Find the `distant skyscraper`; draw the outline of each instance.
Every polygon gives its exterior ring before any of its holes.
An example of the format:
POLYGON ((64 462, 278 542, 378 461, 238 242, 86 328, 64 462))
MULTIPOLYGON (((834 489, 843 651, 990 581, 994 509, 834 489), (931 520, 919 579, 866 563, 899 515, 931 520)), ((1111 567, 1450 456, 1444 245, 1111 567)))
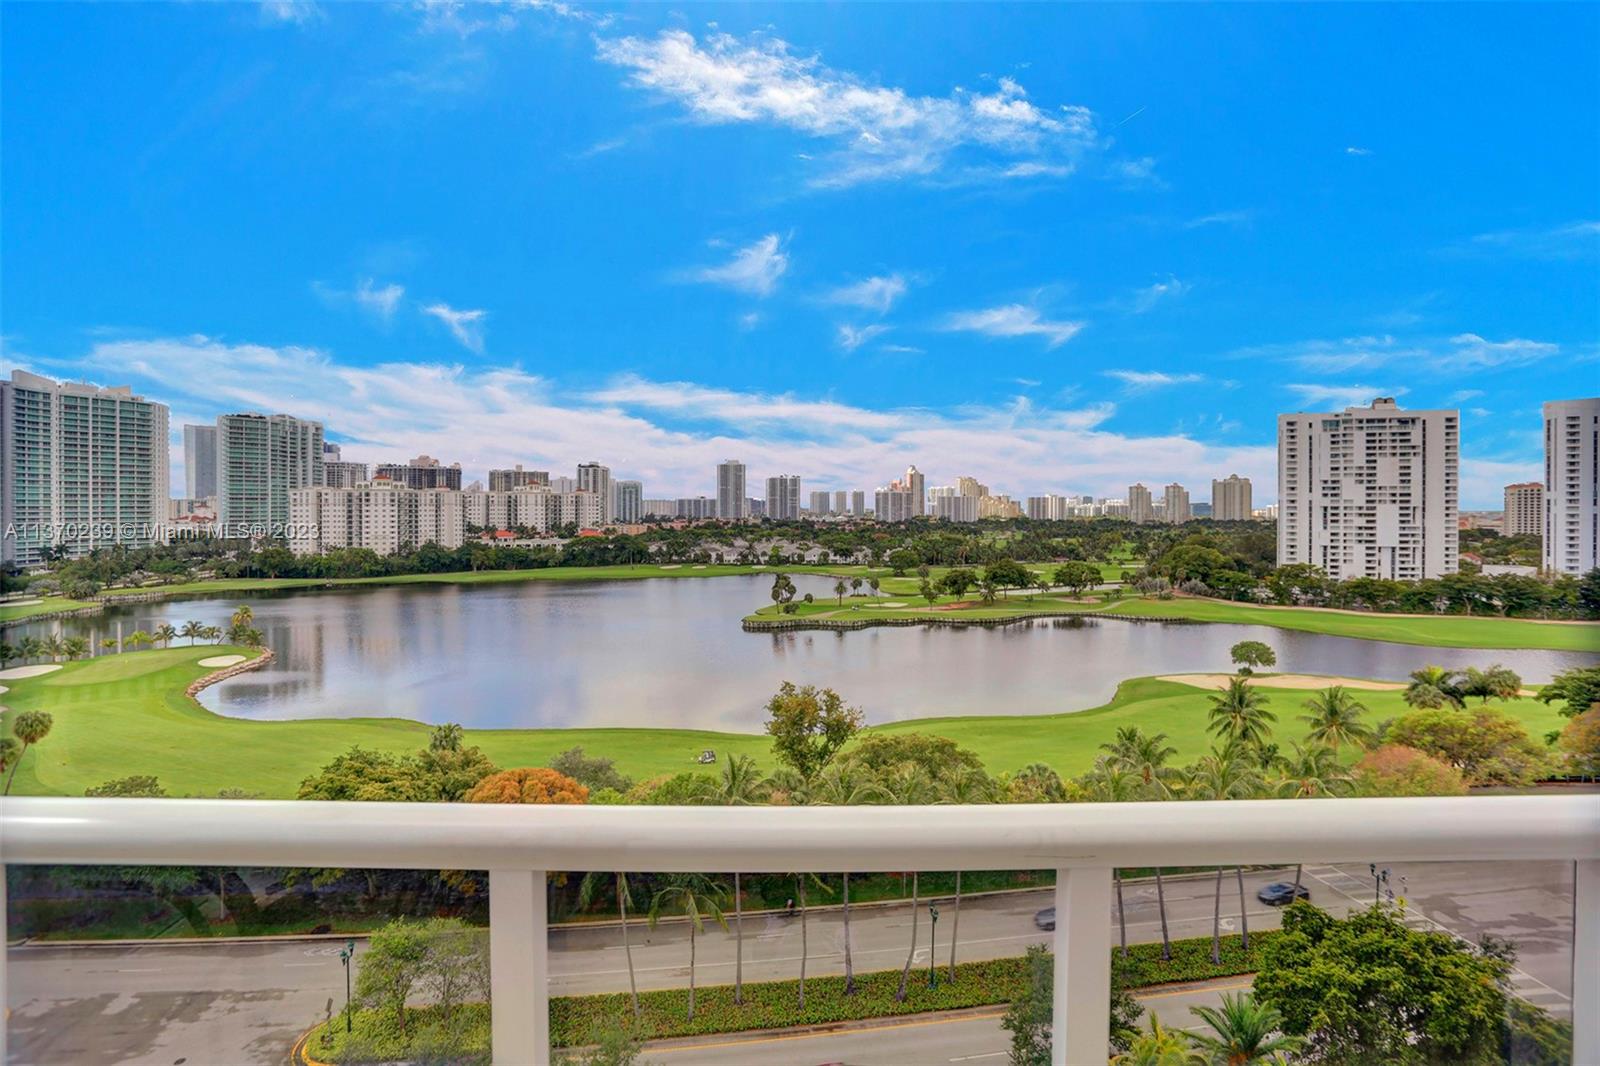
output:
POLYGON ((1192 518, 1189 494, 1186 488, 1176 482, 1165 486, 1165 521, 1172 524, 1181 524, 1188 521, 1192 518))
POLYGON ((856 517, 861 517, 865 515, 866 509, 865 499, 867 494, 862 490, 851 490, 851 502, 850 506, 851 514, 856 517))
POLYGON ((766 479, 766 517, 771 520, 793 520, 800 518, 801 480, 800 475, 781 475, 766 479))
POLYGON ((718 465, 716 474, 718 518, 737 521, 748 517, 745 504, 746 496, 746 466, 738 460, 728 459, 718 465))
POLYGON ((187 424, 183 428, 183 435, 186 499, 202 499, 217 496, 216 447, 216 426, 187 424))
POLYGON ((597 462, 592 461, 578 465, 577 469, 576 490, 593 493, 600 501, 601 515, 599 525, 609 523, 612 519, 610 508, 612 502, 611 481, 611 472, 609 468, 597 462))
POLYGON ((15 369, 10 380, 0 384, 0 563, 25 568, 42 564, 49 549, 61 549, 74 558, 107 546, 149 547, 164 540, 168 517, 169 455, 167 406, 135 396, 128 387, 102 388, 86 384, 63 383, 15 369))
POLYGON ((241 412, 217 417, 218 520, 227 536, 259 538, 281 536, 290 520, 290 491, 319 485, 323 482, 323 424, 282 414, 268 415, 241 412))
POLYGON ((1600 566, 1600 474, 1600 397, 1576 400, 1547 402, 1543 405, 1545 453, 1543 565, 1550 570, 1579 576, 1600 566))
POLYGON ((846 515, 848 508, 847 492, 844 490, 836 490, 833 494, 832 510, 835 515, 846 515))
POLYGON ((989 487, 971 476, 960 476, 957 480, 957 491, 961 496, 982 497, 990 495, 989 487))
POLYGON ((1211 517, 1219 521, 1245 521, 1250 519, 1252 510, 1252 485, 1250 480, 1234 474, 1223 480, 1214 479, 1212 483, 1211 517))
POLYGON ((1502 533, 1506 536, 1531 535, 1542 537, 1544 512, 1542 481, 1507 485, 1504 489, 1504 508, 1502 522, 1502 533))
POLYGON ((897 481, 888 486, 878 489, 875 494, 874 517, 881 522, 897 522, 906 521, 914 517, 914 497, 912 491, 904 487, 901 482, 897 481))
POLYGON ((828 514, 830 510, 830 495, 826 490, 821 491, 811 491, 809 501, 809 509, 812 514, 819 516, 828 514))
POLYGON ((926 512, 925 476, 913 465, 907 468, 903 484, 905 489, 911 493, 912 516, 923 516, 926 512))
POLYGON ((405 463, 385 463, 377 465, 375 477, 386 479, 413 489, 450 489, 459 491, 462 486, 462 472, 459 462, 446 467, 437 459, 427 455, 420 455, 405 463))
POLYGON ((1285 414, 1278 417, 1279 506, 1277 564, 1310 563, 1335 580, 1363 577, 1406 580, 1438 577, 1458 570, 1458 519, 1460 418, 1457 410, 1400 410, 1392 398, 1379 398, 1367 407, 1351 406, 1342 412, 1285 414))
POLYGON ((1134 523, 1145 524, 1154 521, 1155 513, 1151 494, 1148 488, 1141 483, 1137 483, 1129 487, 1127 501, 1127 515, 1134 523))
POLYGON ((520 463, 511 468, 490 469, 488 476, 488 491, 508 491, 529 486, 550 486, 550 476, 548 471, 536 470, 525 470, 520 463))
POLYGON ((644 514, 643 503, 642 482, 634 480, 615 481, 616 510, 613 520, 620 523, 632 524, 640 522, 644 514))

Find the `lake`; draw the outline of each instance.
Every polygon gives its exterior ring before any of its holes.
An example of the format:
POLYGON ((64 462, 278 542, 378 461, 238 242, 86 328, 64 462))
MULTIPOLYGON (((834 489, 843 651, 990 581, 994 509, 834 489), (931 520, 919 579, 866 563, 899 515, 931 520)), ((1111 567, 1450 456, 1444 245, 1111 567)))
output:
MULTIPOLYGON (((764 703, 783 679, 832 687, 875 722, 940 715, 1049 713, 1090 708, 1108 701, 1120 680, 1139 675, 1229 670, 1229 646, 1243 639, 1263 640, 1277 650, 1279 671, 1400 679, 1425 663, 1456 668, 1502 662, 1535 684, 1570 666, 1600 662, 1600 654, 1427 648, 1247 626, 1101 619, 1039 620, 996 628, 900 627, 841 632, 745 633, 740 618, 767 600, 770 577, 757 576, 580 582, 535 581, 479 585, 417 584, 170 600, 112 608, 100 615, 15 628, 7 640, 57 631, 99 639, 191 619, 224 626, 235 605, 248 601, 277 661, 260 670, 240 675, 202 691, 200 701, 215 712, 246 718, 396 716, 475 727, 654 726, 749 731, 762 726, 764 703)), ((830 599, 832 579, 796 574, 799 590, 830 599)))

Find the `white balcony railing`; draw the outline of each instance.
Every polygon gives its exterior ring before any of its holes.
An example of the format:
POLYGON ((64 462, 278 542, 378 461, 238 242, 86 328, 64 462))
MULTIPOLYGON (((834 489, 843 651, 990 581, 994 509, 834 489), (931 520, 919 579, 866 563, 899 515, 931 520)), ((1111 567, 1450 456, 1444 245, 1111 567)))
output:
MULTIPOLYGON (((271 866, 489 870, 492 1039, 497 1064, 549 1062, 545 872, 604 870, 666 872, 1056 869, 1054 1055, 1060 1063, 1104 1063, 1107 1048, 1112 868, 1301 862, 1570 860, 1575 863, 1573 969, 1574 1063, 1600 1063, 1600 849, 1600 796, 1504 796, 1469 798, 906 807, 622 807, 13 798, 0 801, 0 857, 7 863, 271 866)), ((0 952, 0 1002, 5 1002, 4 952, 0 952)))

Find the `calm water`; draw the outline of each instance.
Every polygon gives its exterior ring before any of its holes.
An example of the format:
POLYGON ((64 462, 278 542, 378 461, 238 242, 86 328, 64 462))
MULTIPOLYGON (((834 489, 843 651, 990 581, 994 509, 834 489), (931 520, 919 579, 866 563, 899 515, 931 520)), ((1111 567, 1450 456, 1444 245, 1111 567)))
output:
MULTIPOLYGON (((935 715, 1045 713, 1088 708, 1106 702, 1120 679, 1140 675, 1229 669, 1228 647, 1242 639, 1265 640, 1279 653, 1278 670, 1399 679, 1425 662, 1458 667, 1502 662, 1536 683, 1571 665, 1600 662, 1600 655, 1539 651, 1483 651, 1423 648, 1244 626, 1095 620, 1041 621, 998 628, 881 628, 851 632, 745 633, 738 620, 766 600, 770 578, 750 577, 596 582, 532 582, 487 586, 416 585, 168 601, 117 608, 99 616, 12 630, 10 641, 60 625, 64 632, 99 638, 192 619, 223 626, 236 603, 249 602, 277 662, 204 690, 200 701, 217 712, 253 718, 384 715, 486 727, 601 726, 673 726, 750 730, 764 721, 762 705, 783 679, 834 687, 874 722, 935 715)), ((800 590, 831 597, 829 579, 796 577, 800 590)))

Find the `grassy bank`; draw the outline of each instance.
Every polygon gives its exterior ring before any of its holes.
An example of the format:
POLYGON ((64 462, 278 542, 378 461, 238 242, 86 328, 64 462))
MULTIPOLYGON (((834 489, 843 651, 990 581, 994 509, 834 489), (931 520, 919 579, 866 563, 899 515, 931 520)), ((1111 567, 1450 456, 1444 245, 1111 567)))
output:
MULTIPOLYGON (((641 991, 641 1034, 646 1040, 875 1019, 939 1011, 1007 1004, 1022 993, 1027 979, 1022 957, 959 964, 953 981, 941 965, 938 988, 930 988, 926 965, 912 970, 904 1002, 895 1000, 900 970, 874 971, 856 975, 857 993, 845 996, 843 976, 812 977, 806 981, 806 1007, 799 1009, 796 980, 746 982, 743 1005, 734 1004, 731 984, 698 988, 694 1021, 686 1019, 687 989, 641 991)), ((433 1041, 444 1041, 443 1025, 434 1010, 410 1011, 409 1039, 400 1035, 391 1018, 367 1009, 355 1013, 352 1037, 346 1037, 342 1016, 311 1033, 305 1049, 312 1059, 335 1063, 402 1060, 433 1041)), ((1248 953, 1235 935, 1224 938, 1221 964, 1210 962, 1210 937, 1173 941, 1173 960, 1162 962, 1159 944, 1130 945, 1129 985, 1134 988, 1252 973, 1259 968, 1260 953, 1275 933, 1252 934, 1248 953)), ((621 993, 551 998, 550 1007, 551 1040, 558 1047, 582 1045, 593 1039, 597 1027, 630 1018, 629 996, 621 993)), ((453 1044, 459 1058, 468 1062, 488 1054, 489 1012, 480 1004, 466 1007, 457 1019, 453 1044)))
MULTIPOLYGON (((70 663, 52 674, 7 682, 4 718, 26 709, 49 710, 55 719, 50 737, 23 756, 13 794, 81 795, 86 788, 130 774, 155 774, 172 795, 215 795, 220 789, 237 788, 269 798, 293 798, 299 783, 352 744, 400 754, 426 745, 430 726, 413 720, 376 717, 255 721, 215 715, 184 694, 187 684, 210 671, 196 662, 213 654, 255 654, 248 649, 204 645, 143 651, 70 663)), ((872 727, 885 732, 921 731, 946 736, 977 752, 991 772, 1007 771, 1045 761, 1064 775, 1084 772, 1119 725, 1137 725, 1148 732, 1166 732, 1184 762, 1206 749, 1207 691, 1145 677, 1124 682, 1108 704, 1091 710, 1053 715, 974 716, 917 719, 872 727)), ((576 745, 614 759, 621 771, 638 779, 697 768, 694 757, 707 747, 722 755, 749 754, 768 770, 776 767, 766 735, 679 729, 468 729, 466 738, 502 767, 544 765, 556 754, 576 745)), ((1274 689, 1265 677, 1262 687, 1286 737, 1298 736, 1305 691, 1274 689)), ((1503 705, 1536 737, 1563 724, 1553 707, 1525 698, 1503 705)), ((1398 692, 1361 692, 1373 720, 1399 715, 1406 710, 1398 692)))

